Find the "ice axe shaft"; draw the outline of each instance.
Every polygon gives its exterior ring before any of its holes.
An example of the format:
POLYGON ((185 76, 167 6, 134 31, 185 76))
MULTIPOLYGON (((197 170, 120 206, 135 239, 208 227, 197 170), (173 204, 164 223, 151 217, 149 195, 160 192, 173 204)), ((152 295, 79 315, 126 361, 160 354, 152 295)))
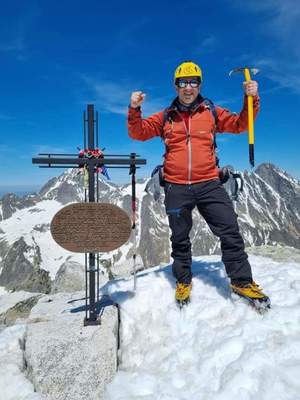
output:
MULTIPOLYGON (((248 108, 248 131, 249 153, 249 160, 252 167, 254 167, 254 126, 253 105, 253 97, 251 96, 247 96, 248 108)), ((233 70, 228 74, 230 75, 236 72, 244 72, 245 79, 247 82, 251 80, 251 76, 250 73, 251 71, 254 75, 260 71, 258 69, 246 67, 241 67, 243 68, 237 68, 233 70)))
MULTIPOLYGON (((249 160, 252 167, 254 167, 255 162, 254 161, 254 127, 253 106, 253 97, 251 96, 247 96, 248 106, 248 132, 249 152, 249 160)), ((251 78, 250 71, 247 67, 244 70, 245 80, 250 82, 251 78)))

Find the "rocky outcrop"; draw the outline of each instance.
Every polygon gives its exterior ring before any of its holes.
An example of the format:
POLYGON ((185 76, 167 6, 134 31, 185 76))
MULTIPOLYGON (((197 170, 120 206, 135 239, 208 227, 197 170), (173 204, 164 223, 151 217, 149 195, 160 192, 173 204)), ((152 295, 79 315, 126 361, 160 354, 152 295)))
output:
MULTIPOLYGON (((272 164, 261 164, 254 172, 242 174, 244 182, 244 191, 239 195, 239 200, 235 205, 241 233, 247 247, 269 245, 286 245, 300 249, 300 182, 272 164)), ((146 184, 146 180, 137 182, 137 197, 136 228, 137 248, 134 247, 133 233, 128 243, 106 257, 113 259, 116 265, 130 261, 134 253, 139 255, 145 268, 170 261, 170 232, 164 206, 164 195, 162 189, 159 201, 155 202, 152 196, 144 191, 146 184)), ((40 200, 55 200, 61 203, 83 201, 85 196, 82 174, 78 174, 78 169, 73 169, 50 181, 43 187, 39 194, 40 200)), ((193 216, 193 227, 190 235, 192 244, 193 255, 198 256, 206 254, 220 254, 220 241, 214 236, 203 219, 195 208, 193 216)), ((99 175, 98 196, 100 202, 108 202, 117 205, 126 211, 128 215, 132 215, 131 185, 116 186, 99 175)), ((40 209, 43 214, 43 223, 35 225, 30 233, 43 243, 42 235, 49 233, 48 221, 45 217, 47 208, 41 205, 40 209)), ((11 244, 7 239, 6 231, 1 223, 0 242, 0 257, 2 257, 2 265, 11 244)), ((58 270, 62 262, 66 260, 65 255, 61 262, 50 254, 52 258, 53 269, 58 270)), ((27 212, 39 212, 39 202, 27 212)), ((14 210, 13 200, 11 205, 5 205, 6 209, 14 210)), ((230 184, 223 185, 230 193, 230 184)), ((15 227, 9 227, 9 231, 15 227)), ((49 224, 51 219, 49 214, 49 224)))
MULTIPOLYGON (((70 293, 82 290, 85 290, 85 266, 77 262, 68 260, 62 264, 55 277, 55 279, 52 284, 52 288, 51 292, 54 293, 63 292, 70 293)), ((102 286, 107 282, 108 278, 101 272, 99 275, 99 285, 102 286)))
POLYGON ((83 200, 83 176, 79 173, 79 169, 69 169, 69 170, 57 178, 53 178, 44 185, 39 192, 40 198, 49 200, 54 199, 62 204, 66 204, 72 202, 79 202, 83 200))
POLYGON ((34 294, 22 291, 11 293, 7 293, 1 296, 0 297, 0 324, 3 324, 7 326, 13 325, 16 321, 21 319, 24 320, 29 316, 31 309, 35 306, 42 294, 34 294))
POLYGON ((170 234, 166 215, 164 209, 162 197, 159 202, 154 202, 152 197, 149 195, 144 196, 141 208, 141 217, 139 225, 141 236, 139 247, 139 253, 141 256, 145 266, 154 266, 159 264, 168 262, 170 257, 170 239, 169 241, 170 234))
POLYGON ((57 197, 56 199, 62 204, 66 204, 72 202, 79 202, 81 199, 78 193, 78 189, 77 186, 75 186, 69 183, 65 182, 63 182, 58 188, 57 193, 57 197))
POLYGON ((49 272, 42 269, 33 269, 31 273, 25 281, 21 284, 15 287, 15 290, 25 290, 31 292, 33 292, 50 293, 51 289, 51 280, 49 274, 49 272))
POLYGON ((38 300, 41 296, 32 296, 30 297, 26 300, 19 302, 5 313, 2 315, 0 315, 0 324, 3 324, 7 326, 14 325, 14 323, 18 320, 26 320, 26 319, 29 315, 32 308, 37 304, 38 300))
POLYGON ((48 272, 39 268, 40 258, 41 257, 38 246, 28 246, 22 237, 14 243, 10 248, 2 261, 2 270, 0 276, 0 285, 5 287, 10 290, 23 290, 33 292, 49 293, 51 288, 51 281, 48 272), (31 261, 28 261, 30 257, 31 261))
POLYGON ((84 290, 85 286, 85 269, 84 265, 78 263, 73 261, 67 261, 62 264, 55 277, 55 279, 52 284, 52 288, 51 293, 66 292, 74 292, 84 290))
POLYGON ((9 194, 4 195, 1 200, 2 210, 2 218, 0 215, 0 220, 2 219, 4 220, 10 218, 15 211, 25 208, 33 206, 38 200, 39 202, 39 198, 38 196, 30 195, 25 196, 21 198, 12 193, 7 193, 9 194))
POLYGON ((53 177, 55 178, 51 178, 45 185, 44 184, 40 190, 39 195, 42 197, 52 198, 50 197, 49 196, 49 192, 51 192, 54 186, 55 188, 56 186, 57 181, 58 183, 58 179, 57 177, 53 177))
POLYGON ((103 299, 99 306, 101 310, 101 325, 83 327, 84 311, 84 294, 80 292, 75 294, 59 294, 43 297, 32 310, 30 316, 27 327, 24 356, 28 377, 33 384, 36 391, 46 396, 47 400, 102 400, 106 384, 112 380, 117 368, 118 330, 118 309, 109 299, 103 299))

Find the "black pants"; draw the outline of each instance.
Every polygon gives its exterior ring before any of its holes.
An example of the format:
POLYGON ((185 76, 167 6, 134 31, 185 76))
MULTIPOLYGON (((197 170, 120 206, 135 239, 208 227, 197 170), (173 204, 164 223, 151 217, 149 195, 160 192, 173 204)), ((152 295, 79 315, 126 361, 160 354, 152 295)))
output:
POLYGON ((192 210, 196 206, 214 234, 219 237, 221 242, 222 258, 228 276, 232 283, 246 283, 252 281, 251 267, 248 261, 248 257, 244 250, 244 241, 240 234, 236 216, 231 200, 219 180, 215 180, 188 185, 183 185, 166 182, 165 187, 165 205, 171 231, 172 252, 171 255, 174 259, 173 268, 173 274, 178 282, 189 283, 192 278, 191 265, 192 261, 191 246, 189 235, 192 225, 192 210))

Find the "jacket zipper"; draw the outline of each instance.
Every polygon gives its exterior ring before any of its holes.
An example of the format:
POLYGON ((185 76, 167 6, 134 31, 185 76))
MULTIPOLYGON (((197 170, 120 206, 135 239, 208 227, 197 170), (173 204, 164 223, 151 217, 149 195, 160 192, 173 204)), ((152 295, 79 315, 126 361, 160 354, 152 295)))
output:
POLYGON ((188 140, 188 176, 188 183, 191 184, 192 165, 192 147, 190 135, 191 117, 192 116, 189 116, 188 123, 188 133, 187 131, 188 136, 187 140, 188 140))
POLYGON ((192 170, 192 145, 190 137, 191 125, 192 116, 202 105, 202 103, 200 103, 193 111, 191 115, 189 116, 188 123, 189 123, 188 127, 186 126, 185 121, 178 110, 177 108, 173 109, 179 116, 181 119, 183 123, 185 130, 187 138, 188 154, 188 184, 191 184, 192 170))
POLYGON ((187 127, 184 119, 178 111, 176 110, 177 113, 181 119, 186 133, 187 138, 188 154, 188 184, 191 184, 192 166, 192 146, 190 138, 191 117, 192 116, 189 116, 188 121, 188 127, 187 127))

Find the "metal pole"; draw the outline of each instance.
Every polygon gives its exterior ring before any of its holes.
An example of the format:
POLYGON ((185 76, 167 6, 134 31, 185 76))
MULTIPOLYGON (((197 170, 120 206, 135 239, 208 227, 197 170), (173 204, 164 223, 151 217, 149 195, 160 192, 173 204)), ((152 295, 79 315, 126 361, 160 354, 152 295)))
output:
MULTIPOLYGON (((137 248, 136 237, 136 180, 135 178, 136 168, 135 164, 131 164, 130 169, 130 173, 132 177, 132 183, 131 181, 132 191, 132 220, 133 240, 134 247, 133 262, 134 282, 134 293, 136 290, 136 252, 137 248)), ((136 155, 137 154, 132 152, 130 156, 131 160, 135 160, 136 155)))
POLYGON ((97 287, 96 285, 97 291, 97 301, 98 303, 100 299, 99 296, 99 271, 100 270, 99 263, 99 253, 97 253, 97 287))
MULTIPOLYGON (((97 317, 95 297, 95 274, 96 270, 95 265, 95 253, 89 253, 89 306, 90 304, 89 311, 89 321, 96 321, 97 317)), ((88 149, 93 151, 94 147, 94 106, 90 104, 87 106, 88 122, 88 149)), ((89 180, 89 202, 95 202, 95 180, 94 167, 90 162, 88 166, 89 180)))
POLYGON ((88 318, 88 274, 87 270, 88 268, 87 253, 85 253, 85 320, 89 319, 88 318))
POLYGON ((83 149, 86 149, 86 113, 84 110, 83 116, 83 120, 84 134, 84 138, 83 149))
POLYGON ((99 118, 98 115, 98 111, 96 111, 96 146, 98 149, 99 145, 99 137, 98 139, 99 131, 99 127, 98 122, 99 118))

